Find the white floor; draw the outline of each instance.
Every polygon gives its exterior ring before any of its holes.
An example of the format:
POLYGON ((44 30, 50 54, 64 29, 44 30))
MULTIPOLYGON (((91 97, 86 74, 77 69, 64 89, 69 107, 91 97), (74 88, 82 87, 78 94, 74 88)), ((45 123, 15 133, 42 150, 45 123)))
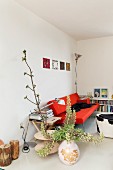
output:
MULTIPOLYGON (((49 156, 45 158, 40 158, 36 153, 32 147, 29 153, 24 153, 20 152, 20 155, 18 159, 12 162, 12 164, 5 168, 3 169, 12 170, 46 170, 44 169, 51 170, 113 170, 113 139, 111 139, 105 138, 103 142, 102 143, 97 145, 90 143, 80 143, 79 141, 78 145, 80 150, 80 156, 79 160, 75 165, 69 166, 64 165, 59 159, 57 153, 49 156)), ((96 134, 96 126, 95 119, 93 118, 89 118, 88 121, 85 122, 84 127, 85 127, 85 131, 96 134)))

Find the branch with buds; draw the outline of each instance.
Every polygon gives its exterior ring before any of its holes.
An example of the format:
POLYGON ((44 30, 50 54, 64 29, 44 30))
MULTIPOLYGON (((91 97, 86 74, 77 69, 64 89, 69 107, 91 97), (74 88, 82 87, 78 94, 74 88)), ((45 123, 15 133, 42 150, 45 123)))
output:
POLYGON ((39 104, 40 106, 40 101, 39 94, 37 94, 35 89, 36 87, 36 86, 33 79, 34 75, 33 76, 33 71, 32 71, 30 66, 29 65, 27 61, 26 52, 26 50, 23 51, 24 56, 22 58, 22 62, 23 60, 26 64, 29 70, 29 73, 25 72, 24 71, 24 75, 25 75, 29 76, 31 81, 31 86, 33 87, 31 87, 28 85, 26 85, 26 88, 30 89, 33 93, 34 95, 35 102, 34 102, 31 100, 26 96, 23 98, 26 99, 30 102, 37 106, 37 111, 40 112, 40 108, 39 104))

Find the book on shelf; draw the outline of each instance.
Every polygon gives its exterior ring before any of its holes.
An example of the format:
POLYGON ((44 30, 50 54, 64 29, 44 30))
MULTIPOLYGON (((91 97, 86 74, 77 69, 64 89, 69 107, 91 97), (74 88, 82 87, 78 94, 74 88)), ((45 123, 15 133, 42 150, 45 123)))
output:
POLYGON ((110 112, 110 106, 109 104, 107 110, 108 108, 108 112, 110 112))

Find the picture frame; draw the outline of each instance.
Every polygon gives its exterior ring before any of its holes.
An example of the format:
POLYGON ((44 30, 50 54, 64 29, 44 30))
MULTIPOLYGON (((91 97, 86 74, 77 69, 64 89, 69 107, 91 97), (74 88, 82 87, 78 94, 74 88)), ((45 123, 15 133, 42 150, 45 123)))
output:
POLYGON ((103 98, 107 98, 108 96, 108 89, 106 88, 102 88, 101 91, 101 97, 103 98))
POLYGON ((43 68, 50 69, 50 59, 46 58, 43 58, 43 68))
POLYGON ((65 70, 65 62, 60 61, 60 70, 65 70))
POLYGON ((95 88, 94 91, 94 97, 98 97, 97 98, 101 97, 101 95, 100 91, 101 93, 100 88, 95 88))
POLYGON ((66 61, 66 71, 70 71, 70 63, 67 63, 66 61))
POLYGON ((58 60, 52 60, 52 69, 57 70, 58 70, 58 60))

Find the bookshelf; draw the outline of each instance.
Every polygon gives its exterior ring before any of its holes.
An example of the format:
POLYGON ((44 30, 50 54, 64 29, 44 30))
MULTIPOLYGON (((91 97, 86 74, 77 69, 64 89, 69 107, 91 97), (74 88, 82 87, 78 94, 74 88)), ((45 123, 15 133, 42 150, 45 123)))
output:
POLYGON ((91 101, 91 103, 99 103, 100 106, 99 107, 97 111, 97 112, 101 112, 106 114, 107 112, 107 114, 112 113, 113 113, 113 99, 105 98, 92 98, 91 101))

